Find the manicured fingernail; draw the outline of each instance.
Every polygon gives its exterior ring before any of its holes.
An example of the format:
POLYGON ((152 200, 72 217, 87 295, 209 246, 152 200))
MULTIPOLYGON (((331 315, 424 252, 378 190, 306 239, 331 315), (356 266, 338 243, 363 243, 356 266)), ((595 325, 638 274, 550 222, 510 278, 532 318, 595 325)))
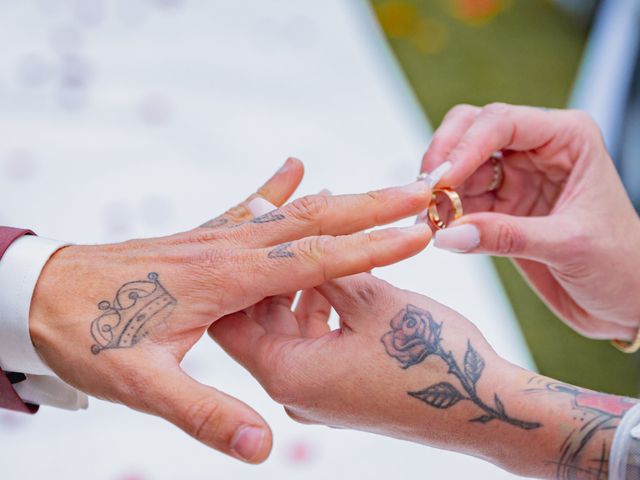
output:
POLYGON ((258 217, 274 210, 278 208, 277 207, 261 197, 256 197, 247 204, 247 207, 251 213, 254 217, 258 217))
POLYGON ((423 193, 428 191, 428 187, 425 182, 420 180, 421 181, 416 181, 402 187, 400 187, 400 190, 405 193, 423 193))
POLYGON ((254 459, 261 449, 265 436, 265 431, 260 428, 249 426, 244 426, 236 431, 232 439, 230 448, 243 459, 247 461, 254 459))
POLYGON ((430 230, 428 225, 424 223, 420 223, 412 226, 401 228, 399 229, 401 233, 408 235, 425 234, 430 230))
POLYGON ((427 221, 427 217, 428 215, 426 209, 425 211, 419 214, 416 219, 415 223, 416 225, 419 224, 426 223, 427 221))
POLYGON ((452 162, 446 161, 433 170, 432 172, 428 174, 428 181, 431 188, 435 187, 440 181, 445 174, 452 168, 452 162))
POLYGON ((460 253, 468 252, 476 248, 480 245, 480 232, 477 227, 471 224, 465 224, 437 231, 434 240, 434 246, 438 248, 460 253))

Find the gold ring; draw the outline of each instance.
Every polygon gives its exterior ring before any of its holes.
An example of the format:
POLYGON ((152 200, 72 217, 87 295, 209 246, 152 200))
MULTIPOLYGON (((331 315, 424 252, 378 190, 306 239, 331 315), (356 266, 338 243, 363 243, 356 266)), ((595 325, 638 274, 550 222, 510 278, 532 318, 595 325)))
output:
POLYGON ((488 192, 492 192, 497 190, 501 187, 504 180, 504 167, 502 161, 504 155, 500 152, 496 152, 491 156, 491 160, 493 168, 493 173, 494 173, 492 181, 487 189, 488 192))
POLYGON ((446 195, 455 210, 454 215, 454 220, 457 220, 463 216, 463 208, 461 199, 457 191, 447 188, 433 190, 431 203, 428 209, 428 215, 429 219, 438 230, 446 228, 447 224, 440 216, 437 205, 437 195, 440 193, 446 195))
POLYGON ((640 329, 634 341, 630 342, 619 340, 612 340, 611 342, 614 347, 624 353, 632 354, 640 350, 640 329))

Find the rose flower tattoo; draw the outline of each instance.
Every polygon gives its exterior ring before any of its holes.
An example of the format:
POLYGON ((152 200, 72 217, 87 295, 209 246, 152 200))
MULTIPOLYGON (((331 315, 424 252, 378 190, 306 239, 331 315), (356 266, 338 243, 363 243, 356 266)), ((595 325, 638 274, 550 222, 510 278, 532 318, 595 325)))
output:
POLYGON ((471 401, 482 410, 481 415, 469 421, 485 424, 493 420, 499 420, 526 430, 538 428, 542 425, 536 422, 526 422, 509 416, 502 401, 497 394, 494 394, 494 406, 487 405, 478 395, 476 386, 481 377, 485 367, 485 362, 468 341, 462 369, 452 353, 442 347, 442 323, 437 323, 429 312, 410 304, 393 318, 390 323, 392 330, 386 333, 381 339, 388 355, 399 361, 404 369, 419 364, 431 356, 438 357, 448 365, 448 373, 458 379, 459 387, 446 381, 432 385, 420 391, 406 392, 411 396, 433 407, 446 410, 461 401, 471 401))

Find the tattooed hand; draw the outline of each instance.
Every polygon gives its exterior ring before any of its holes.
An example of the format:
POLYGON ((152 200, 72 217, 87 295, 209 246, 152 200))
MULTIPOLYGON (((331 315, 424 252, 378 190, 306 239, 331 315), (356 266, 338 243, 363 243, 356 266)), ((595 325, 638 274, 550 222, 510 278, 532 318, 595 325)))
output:
POLYGON ((267 297, 319 285, 328 279, 367 270, 404 259, 423 249, 431 236, 427 227, 398 228, 351 234, 379 224, 385 224, 417 213, 427 205, 431 191, 424 182, 365 194, 328 197, 320 195, 301 198, 279 209, 253 219, 248 207, 260 198, 281 206, 301 181, 303 165, 291 159, 257 194, 221 216, 192 231, 158 239, 134 240, 115 245, 67 247, 57 253, 47 264, 36 287, 30 315, 30 334, 40 355, 63 380, 89 394, 166 418, 205 444, 249 462, 259 462, 267 458, 271 445, 271 434, 263 419, 246 405, 187 376, 178 366, 186 353, 213 322, 227 314, 246 308, 267 297))
POLYGON ((423 296, 398 289, 366 273, 332 281, 302 293, 296 307, 292 309, 293 295, 267 298, 252 308, 227 316, 209 328, 210 335, 232 356, 248 369, 293 419, 303 423, 358 429, 471 454, 491 461, 518 474, 549 478, 605 480, 613 430, 632 401, 586 391, 536 376, 506 362, 494 352, 474 325, 455 312, 423 296), (340 329, 331 332, 327 322, 332 307, 340 316, 340 329))

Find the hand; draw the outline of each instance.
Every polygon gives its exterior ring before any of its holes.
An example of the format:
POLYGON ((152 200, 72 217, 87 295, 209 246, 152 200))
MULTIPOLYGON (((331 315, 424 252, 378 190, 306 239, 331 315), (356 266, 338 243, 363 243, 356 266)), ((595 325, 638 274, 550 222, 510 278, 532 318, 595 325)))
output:
POLYGON ((603 143, 598 127, 585 113, 496 104, 481 108, 463 105, 455 108, 449 113, 436 133, 422 163, 422 171, 445 171, 439 185, 455 187, 462 196, 466 216, 435 236, 435 246, 465 253, 487 253, 492 255, 512 257, 533 286, 548 304, 564 321, 581 334, 592 338, 633 340, 640 325, 640 300, 630 292, 640 291, 640 224, 603 143), (486 191, 494 179, 494 168, 489 159, 494 152, 503 152, 504 182, 494 191, 486 191))
MULTIPOLYGON (((409 257, 425 247, 431 237, 428 228, 392 229, 349 235, 354 232, 415 214, 429 202, 430 189, 422 181, 409 186, 358 195, 305 197, 250 221, 249 207, 256 196, 202 227, 164 238, 135 240, 113 245, 68 247, 58 252, 46 265, 36 287, 30 317, 30 334, 40 355, 63 380, 89 394, 165 418, 205 444, 249 462, 259 462, 267 458, 271 445, 271 434, 263 419, 246 405, 214 389, 196 382, 180 369, 180 361, 211 324, 222 316, 248 307, 269 296, 312 287, 334 277, 363 271, 409 257)), ((275 204, 283 203, 300 181, 303 167, 296 161, 292 161, 259 191, 262 197, 275 204)))
POLYGON ((292 310, 293 295, 270 297, 251 308, 225 317, 209 328, 210 335, 233 357, 249 370, 275 400, 284 405, 287 413, 297 422, 358 429, 466 453, 491 461, 515 473, 547 478, 574 478, 573 474, 594 472, 588 478, 604 478, 595 473, 608 471, 606 462, 614 431, 622 416, 634 404, 631 400, 589 392, 542 377, 513 366, 496 355, 477 329, 459 314, 423 296, 398 289, 368 274, 362 274, 333 281, 302 293, 296 308, 292 310), (330 332, 327 322, 332 306, 340 316, 340 329, 330 332))

